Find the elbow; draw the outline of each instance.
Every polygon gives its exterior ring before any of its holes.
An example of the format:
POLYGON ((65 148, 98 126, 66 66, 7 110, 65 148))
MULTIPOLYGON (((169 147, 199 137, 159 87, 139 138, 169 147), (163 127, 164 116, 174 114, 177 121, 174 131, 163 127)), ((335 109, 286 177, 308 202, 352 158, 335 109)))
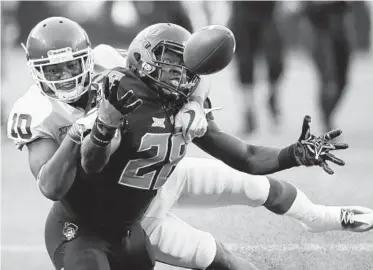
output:
POLYGON ((260 169, 260 168, 261 167, 256 164, 254 159, 250 156, 246 157, 245 163, 243 167, 244 167, 244 172, 251 175, 265 175, 267 174, 260 169))
POLYGON ((95 174, 100 173, 103 169, 103 167, 94 166, 96 167, 89 166, 83 165, 82 166, 82 167, 86 174, 95 174))
POLYGON ((85 172, 85 173, 90 174, 95 174, 100 173, 103 169, 105 165, 106 164, 101 165, 97 164, 92 164, 83 160, 82 159, 81 166, 85 172))
POLYGON ((65 192, 57 187, 54 187, 50 185, 46 185, 39 182, 38 181, 38 186, 40 191, 43 195, 43 196, 52 201, 59 201, 65 194, 65 192))

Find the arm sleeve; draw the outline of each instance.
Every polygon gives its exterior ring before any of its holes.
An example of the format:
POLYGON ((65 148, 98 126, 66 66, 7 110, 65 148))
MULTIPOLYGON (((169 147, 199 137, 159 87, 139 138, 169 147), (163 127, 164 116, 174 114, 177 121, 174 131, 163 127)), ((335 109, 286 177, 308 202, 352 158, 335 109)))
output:
POLYGON ((7 137, 13 141, 18 149, 22 149, 23 146, 40 138, 48 138, 55 139, 55 136, 52 125, 53 121, 50 120, 53 113, 51 104, 46 100, 42 98, 33 100, 28 98, 28 94, 20 98, 14 105, 10 113, 7 123, 7 137), (32 106, 35 102, 39 106, 32 106))

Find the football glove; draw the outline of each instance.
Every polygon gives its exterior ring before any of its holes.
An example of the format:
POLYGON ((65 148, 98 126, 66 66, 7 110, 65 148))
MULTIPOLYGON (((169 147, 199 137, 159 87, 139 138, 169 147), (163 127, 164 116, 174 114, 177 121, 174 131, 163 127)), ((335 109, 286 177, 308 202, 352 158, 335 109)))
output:
POLYGON ((184 140, 187 144, 191 142, 195 137, 202 137, 206 133, 208 124, 204 110, 200 104, 196 101, 190 101, 183 106, 175 116, 175 122, 174 126, 175 130, 175 133, 182 132, 184 140))
POLYGON ((298 165, 311 166, 317 165, 322 167, 327 174, 334 174, 334 172, 326 162, 329 161, 341 166, 342 166, 346 163, 329 152, 333 150, 346 149, 348 148, 348 144, 342 143, 335 143, 329 142, 342 134, 342 130, 333 130, 326 133, 318 137, 310 133, 310 128, 311 116, 306 115, 303 121, 302 132, 295 146, 295 152, 294 150, 295 159, 298 165))
POLYGON ((104 89, 104 96, 98 110, 98 119, 105 125, 110 128, 117 128, 122 125, 124 117, 125 116, 133 112, 140 107, 143 103, 141 99, 135 97, 133 90, 126 91, 124 95, 120 97, 118 94, 119 85, 120 81, 114 78, 110 84, 109 82, 109 78, 110 77, 106 76, 103 83, 104 89))

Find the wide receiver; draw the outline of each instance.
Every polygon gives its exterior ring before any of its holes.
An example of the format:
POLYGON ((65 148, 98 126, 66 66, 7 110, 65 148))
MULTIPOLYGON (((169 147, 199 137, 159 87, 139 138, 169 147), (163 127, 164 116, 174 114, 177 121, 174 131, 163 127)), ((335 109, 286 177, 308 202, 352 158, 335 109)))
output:
MULTIPOLYGON (((302 133, 297 143, 283 149, 249 145, 238 139, 221 131, 214 122, 211 112, 205 115, 208 122, 207 132, 202 136, 193 140, 195 144, 208 153, 227 164, 215 160, 191 159, 179 166, 186 150, 185 142, 173 123, 174 116, 179 112, 180 103, 190 91, 189 87, 194 87, 199 78, 189 72, 183 64, 183 44, 190 35, 186 30, 171 24, 155 24, 141 31, 130 45, 127 54, 127 68, 117 68, 110 71, 104 79, 106 87, 105 98, 99 106, 96 118, 90 133, 82 142, 82 167, 90 179, 121 185, 122 192, 128 191, 127 197, 136 194, 130 202, 130 209, 122 209, 122 215, 142 216, 143 210, 148 209, 142 220, 143 227, 149 236, 156 251, 156 258, 169 264, 200 269, 255 269, 251 263, 233 256, 209 234, 194 229, 168 212, 176 201, 188 203, 188 199, 201 198, 207 205, 234 204, 263 205, 272 212, 279 214, 286 214, 298 219, 308 228, 315 231, 339 229, 349 229, 353 231, 366 231, 372 227, 372 210, 362 207, 325 207, 312 204, 303 193, 292 185, 285 182, 263 177, 253 177, 246 174, 266 174, 301 165, 319 165, 329 173, 334 173, 326 163, 326 159, 342 166, 344 162, 331 154, 330 150, 347 148, 346 144, 335 144, 327 142, 341 134, 337 129, 319 137, 310 134, 310 117, 304 119, 302 133), (365 218, 370 217, 368 224, 356 222, 353 215, 369 213, 365 218)), ((207 98, 204 105, 207 109, 211 108, 211 102, 207 98)), ((74 139, 78 143, 82 135, 81 131, 74 139)))
MULTIPOLYGON (((120 222, 129 215, 128 208, 136 208, 137 200, 141 201, 144 197, 136 196, 147 192, 128 190, 126 204, 114 205, 116 195, 123 192, 122 186, 110 181, 110 177, 102 179, 97 176, 92 179, 86 179, 83 170, 78 166, 79 160, 80 124, 95 118, 95 114, 88 114, 87 118, 82 118, 96 101, 95 94, 100 85, 93 83, 91 88, 84 78, 89 79, 89 72, 93 64, 89 44, 79 47, 77 55, 71 55, 66 48, 77 48, 77 41, 88 39, 85 32, 78 26, 63 18, 63 23, 52 24, 60 31, 52 31, 44 37, 42 32, 34 32, 29 36, 42 38, 49 43, 51 53, 45 56, 42 62, 37 62, 30 52, 36 52, 26 44, 29 55, 29 63, 38 86, 34 86, 16 102, 9 119, 8 134, 19 146, 27 145, 29 150, 30 166, 33 173, 38 180, 39 188, 46 197, 60 201, 55 203, 48 218, 46 228, 46 242, 48 251, 57 269, 63 266, 67 269, 109 269, 107 253, 110 253, 109 259, 117 258, 124 254, 108 252, 108 243, 123 240, 125 244, 130 236, 142 234, 120 222), (61 33, 66 43, 58 43, 58 33, 61 33), (92 226, 100 229, 101 234, 97 234, 97 230, 91 232, 92 226), (57 78, 48 79, 48 71, 57 78), (82 91, 87 91, 89 99, 85 97, 82 91), (88 105, 85 110, 79 108, 88 105), (125 207, 130 203, 132 207, 125 207), (113 211, 114 217, 109 214, 113 211)), ((179 265, 194 266, 198 268, 219 265, 225 269, 239 269, 238 261, 213 241, 209 241, 206 250, 193 250, 196 245, 191 245, 188 250, 202 256, 194 258, 178 258, 169 249, 170 255, 166 256, 165 246, 160 245, 162 237, 169 236, 166 228, 174 230, 173 219, 165 219, 161 218, 152 223, 147 219, 143 219, 143 224, 152 238, 151 226, 158 228, 163 225, 165 234, 159 235, 159 229, 154 231, 154 247, 164 252, 159 259, 171 264, 183 259, 179 265), (225 266, 233 261, 232 267, 225 266)), ((154 215, 158 200, 161 206, 164 191, 158 192, 153 191, 151 195, 158 194, 146 216, 154 215)), ((277 162, 278 150, 274 151, 273 166, 267 170, 277 171, 291 166, 291 163, 281 167, 277 162)), ((262 157, 259 150, 250 160, 249 164, 256 166, 262 157)), ((307 165, 320 164, 322 159, 309 159, 307 165)), ((257 171, 250 170, 251 173, 266 173, 267 169, 259 166, 257 171)), ((152 119, 155 127, 162 128, 162 121, 152 119)), ((203 244, 206 234, 198 234, 200 239, 195 242, 203 244)), ((178 168, 173 175, 184 175, 178 168)), ((180 170, 189 171, 188 166, 182 166, 180 170)), ((187 103, 182 110, 192 105, 192 103, 187 103)), ((118 59, 118 65, 122 64, 123 59, 118 59)), ((113 140, 111 146, 114 152, 115 145, 113 140)), ((147 261, 147 254, 140 260, 147 261)), ((175 186, 186 182, 178 181, 175 186)), ((60 18, 50 20, 59 22, 60 18)), ((189 228, 192 235, 194 228, 189 228)), ((209 234, 207 239, 214 239, 209 234)), ((46 20, 38 25, 43 26, 46 20)), ((168 186, 164 185, 163 191, 168 186)), ((216 165, 221 166, 220 161, 216 165)))

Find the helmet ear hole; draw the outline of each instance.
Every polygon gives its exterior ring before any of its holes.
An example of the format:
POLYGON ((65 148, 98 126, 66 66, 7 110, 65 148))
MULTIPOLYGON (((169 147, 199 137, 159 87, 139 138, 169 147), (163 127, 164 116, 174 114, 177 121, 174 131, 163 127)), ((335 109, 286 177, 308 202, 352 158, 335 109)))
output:
POLYGON ((141 54, 137 52, 134 52, 133 56, 134 56, 135 61, 139 63, 141 59, 141 54))

